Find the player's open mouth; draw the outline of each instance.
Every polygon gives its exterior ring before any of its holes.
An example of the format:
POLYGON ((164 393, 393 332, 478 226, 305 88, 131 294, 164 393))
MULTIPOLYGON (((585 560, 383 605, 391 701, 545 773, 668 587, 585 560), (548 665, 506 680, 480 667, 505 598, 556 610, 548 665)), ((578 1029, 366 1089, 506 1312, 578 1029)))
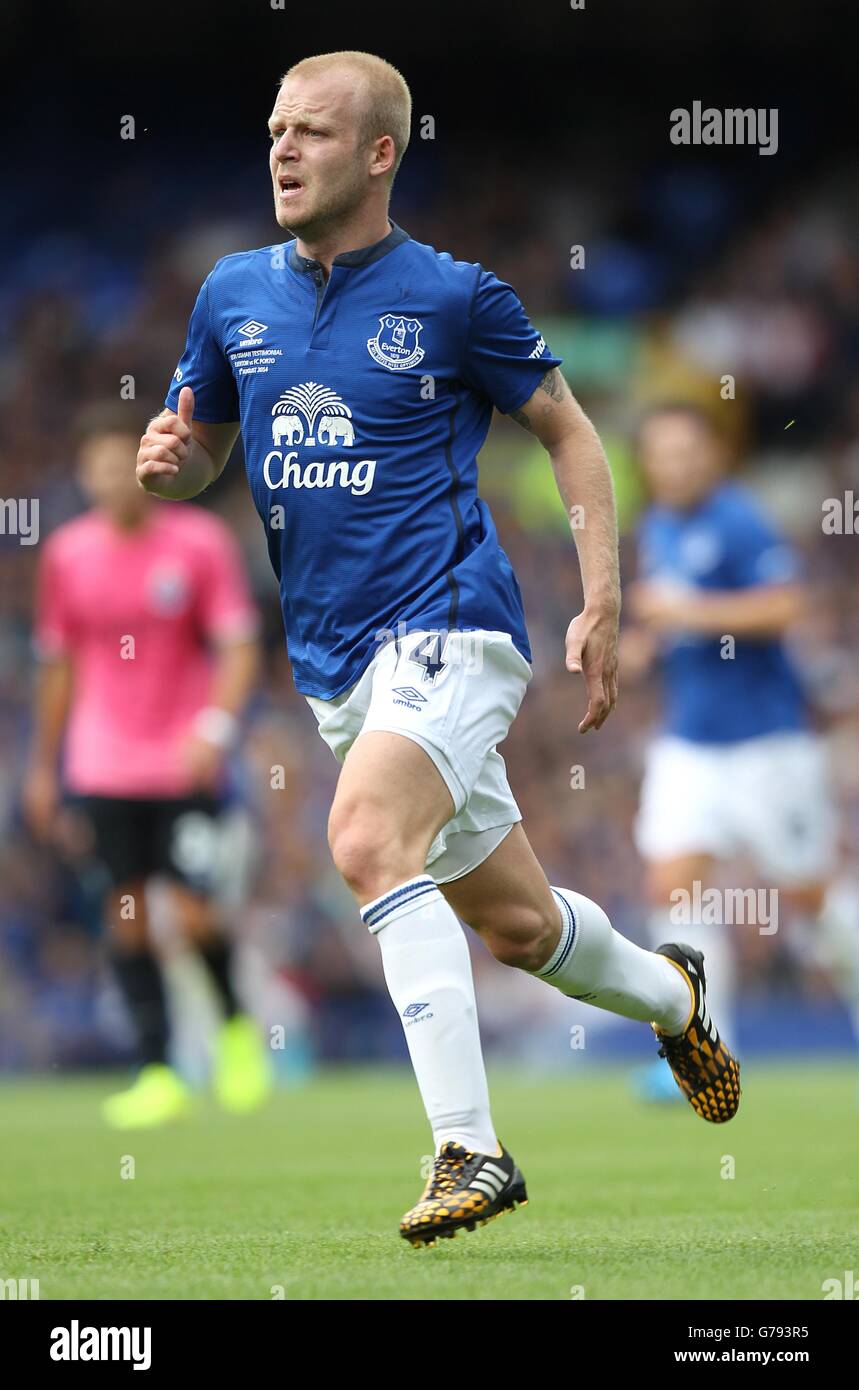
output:
POLYGON ((282 198, 291 197, 302 190, 302 185, 295 180, 287 179, 279 179, 279 191, 282 198))

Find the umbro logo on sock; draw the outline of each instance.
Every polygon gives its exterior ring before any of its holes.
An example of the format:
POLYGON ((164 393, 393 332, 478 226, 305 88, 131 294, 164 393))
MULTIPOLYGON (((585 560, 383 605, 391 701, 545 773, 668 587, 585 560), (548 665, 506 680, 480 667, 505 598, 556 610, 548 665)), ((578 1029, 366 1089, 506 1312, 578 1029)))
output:
POLYGON ((407 1020, 404 1024, 404 1028, 408 1028, 418 1021, 422 1022, 431 1020, 434 1016, 433 1012, 423 1012, 430 1007, 428 1002, 413 1002, 403 1010, 402 1017, 407 1020))

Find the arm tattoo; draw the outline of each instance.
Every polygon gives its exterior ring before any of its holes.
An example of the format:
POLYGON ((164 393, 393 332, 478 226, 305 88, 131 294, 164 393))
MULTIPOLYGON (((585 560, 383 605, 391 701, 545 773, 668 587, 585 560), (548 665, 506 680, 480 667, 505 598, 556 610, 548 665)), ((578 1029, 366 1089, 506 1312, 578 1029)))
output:
MULTIPOLYGON (((538 383, 537 391, 543 391, 554 402, 560 402, 565 394, 565 381, 558 368, 551 368, 538 383)), ((510 418, 523 427, 533 433, 533 426, 524 410, 520 409, 510 413, 510 418)), ((542 413, 547 414, 552 410, 547 400, 542 407, 542 413)))
POLYGON ((537 389, 544 390, 553 400, 559 401, 563 398, 564 392, 564 380, 558 368, 551 368, 541 380, 537 389))
POLYGON ((510 413, 510 418, 527 430, 533 432, 529 419, 523 410, 519 409, 510 413))

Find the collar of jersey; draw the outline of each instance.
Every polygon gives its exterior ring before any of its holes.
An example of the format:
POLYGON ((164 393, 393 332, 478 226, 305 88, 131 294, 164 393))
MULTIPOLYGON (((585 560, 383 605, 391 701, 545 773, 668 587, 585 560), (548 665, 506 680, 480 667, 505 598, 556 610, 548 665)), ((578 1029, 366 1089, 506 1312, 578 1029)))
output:
MULTIPOLYGON (((334 258, 332 265, 348 267, 356 267, 370 264, 378 260, 409 238, 408 234, 390 219, 391 223, 391 231, 383 239, 372 245, 353 251, 340 254, 334 258)), ((297 251, 297 242, 293 241, 290 246, 288 257, 290 267, 297 272, 309 274, 320 267, 318 261, 301 256, 297 251)))

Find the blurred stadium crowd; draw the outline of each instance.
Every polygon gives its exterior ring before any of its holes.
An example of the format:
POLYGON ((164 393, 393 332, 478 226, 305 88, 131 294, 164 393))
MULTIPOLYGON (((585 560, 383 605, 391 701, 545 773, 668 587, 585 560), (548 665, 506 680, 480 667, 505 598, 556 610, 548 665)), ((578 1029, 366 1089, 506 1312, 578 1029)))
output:
MULTIPOLYGON (((795 638, 800 666, 831 750, 843 820, 843 866, 859 872, 859 570, 856 536, 823 533, 823 500, 859 491, 859 247, 854 170, 839 168, 759 207, 727 173, 687 162, 639 185, 602 180, 592 164, 572 178, 517 184, 507 165, 459 151, 460 161, 435 204, 422 197, 430 154, 420 151, 395 191, 392 215, 414 237, 491 268, 516 289, 604 437, 618 487, 624 578, 634 574, 634 523, 644 497, 629 443, 637 409, 650 399, 686 397, 707 406, 731 439, 740 471, 803 551, 815 595, 814 618, 795 638), (529 205, 526 231, 510 234, 508 208, 529 205), (585 248, 584 269, 569 267, 573 245, 585 248)), ((276 240, 267 212, 188 222, 168 237, 151 224, 129 237, 138 209, 135 174, 116 171, 101 197, 113 224, 88 227, 85 208, 63 235, 6 243, 2 311, 10 330, 0 362, 0 498, 38 499, 41 538, 79 510, 69 424, 86 402, 119 394, 123 380, 133 376, 135 398, 127 404, 144 418, 160 409, 199 284, 218 255, 276 240)), ((405 1043, 383 983, 379 956, 330 860, 324 829, 338 769, 291 679, 272 574, 237 455, 205 504, 224 516, 241 541, 263 618, 267 663, 233 770, 234 793, 251 818, 257 860, 247 901, 235 910, 236 927, 247 944, 247 982, 267 1023, 292 1018, 302 1046, 325 1058, 401 1057, 405 1043), (285 790, 271 790, 270 768, 285 767, 285 790)), ((481 462, 484 489, 523 590, 534 652, 534 679, 504 752, 529 835, 552 881, 569 884, 601 903, 621 931, 643 941, 642 873, 631 839, 644 744, 659 715, 659 687, 650 683, 623 688, 619 708, 601 735, 579 738, 584 691, 563 668, 563 635, 581 594, 574 552, 545 454, 514 424, 497 418, 481 462), (571 766, 584 767, 585 788, 571 789, 571 766)), ((99 949, 98 872, 60 825, 55 852, 36 844, 22 822, 19 792, 28 739, 33 587, 40 546, 3 533, 0 550, 0 1069, 92 1065, 128 1057, 128 1035, 99 949)), ((474 939, 478 995, 487 1052, 568 1060, 569 1001, 496 964, 474 939)), ((849 1032, 821 977, 801 969, 790 934, 766 940, 740 927, 748 1033, 763 1009, 817 1008, 821 1037, 845 1043, 849 1032)), ((250 186, 247 169, 236 170, 235 188, 250 186)))

